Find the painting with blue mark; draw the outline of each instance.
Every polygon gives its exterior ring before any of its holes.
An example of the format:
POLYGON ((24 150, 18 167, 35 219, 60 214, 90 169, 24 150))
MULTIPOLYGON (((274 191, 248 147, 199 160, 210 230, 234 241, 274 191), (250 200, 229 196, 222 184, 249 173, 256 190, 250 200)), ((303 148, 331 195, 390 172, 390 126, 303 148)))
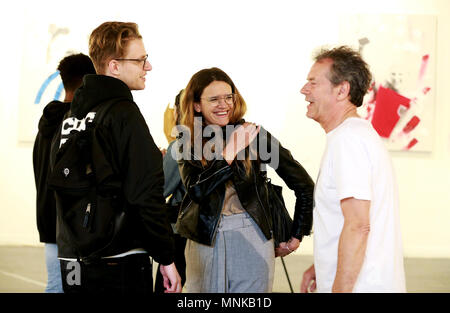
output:
MULTIPOLYGON (((59 76, 60 72, 56 71, 47 78, 42 84, 37 94, 34 102, 35 104, 39 104, 41 100, 43 94, 46 90, 48 86, 53 80, 59 76)), ((63 89, 63 83, 61 82, 58 86, 53 99, 55 100, 59 100, 63 89)))
POLYGON ((35 15, 33 11, 27 11, 24 26, 23 50, 19 96, 18 137, 18 141, 22 143, 30 143, 34 142, 38 129, 39 120, 46 105, 53 100, 63 101, 65 97, 65 92, 60 74, 57 70, 60 61, 67 55, 81 52, 87 55, 87 40, 91 30, 91 26, 63 19, 55 21, 51 18, 46 19, 39 15, 35 15))

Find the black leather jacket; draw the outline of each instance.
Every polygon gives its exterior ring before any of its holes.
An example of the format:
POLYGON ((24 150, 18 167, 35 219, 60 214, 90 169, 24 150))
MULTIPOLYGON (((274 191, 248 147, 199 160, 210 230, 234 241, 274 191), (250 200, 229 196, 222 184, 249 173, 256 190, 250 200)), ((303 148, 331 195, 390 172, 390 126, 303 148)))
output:
MULTIPOLYGON (((181 177, 187 191, 181 206, 176 226, 179 233, 183 236, 192 240, 209 246, 213 245, 222 210, 225 193, 225 183, 231 179, 234 184, 237 194, 243 207, 260 228, 267 239, 272 238, 272 224, 268 205, 267 190, 265 182, 266 178, 266 171, 261 170, 261 164, 267 163, 271 166, 271 159, 261 160, 258 156, 258 160, 252 161, 252 172, 247 176, 243 167, 240 163, 235 161, 230 165, 224 160, 212 160, 206 169, 199 160, 178 160, 181 177)), ((275 171, 283 180, 289 188, 295 192, 296 198, 295 211, 293 219, 292 236, 301 240, 303 236, 309 235, 312 227, 312 216, 314 183, 306 171, 292 156, 290 151, 281 146, 277 140, 273 138, 279 146, 279 164, 275 171)), ((272 151, 271 143, 272 136, 262 128, 257 138, 258 142, 258 152, 261 142, 267 142, 268 149, 263 151, 272 151)))

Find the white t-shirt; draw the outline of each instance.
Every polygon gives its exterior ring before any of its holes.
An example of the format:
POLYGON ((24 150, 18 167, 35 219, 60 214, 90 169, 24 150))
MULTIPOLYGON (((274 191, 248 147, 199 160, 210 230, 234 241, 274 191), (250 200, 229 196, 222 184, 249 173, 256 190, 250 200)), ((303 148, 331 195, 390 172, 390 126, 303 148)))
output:
POLYGON ((343 199, 352 197, 362 200, 370 200, 370 228, 364 262, 352 292, 406 292, 404 273, 402 244, 399 217, 398 194, 396 182, 390 157, 379 136, 368 121, 358 118, 348 118, 336 128, 327 134, 327 145, 322 160, 320 171, 314 193, 315 204, 314 213, 314 259, 317 287, 318 292, 331 292, 336 273, 338 254, 338 244, 344 221, 342 210, 339 202, 343 199))

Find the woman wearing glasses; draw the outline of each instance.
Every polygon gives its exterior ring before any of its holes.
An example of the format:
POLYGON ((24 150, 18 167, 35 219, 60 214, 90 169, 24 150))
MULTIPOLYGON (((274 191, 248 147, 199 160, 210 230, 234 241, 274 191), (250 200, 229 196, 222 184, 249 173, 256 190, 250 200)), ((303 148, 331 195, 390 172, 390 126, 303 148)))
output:
POLYGON ((218 68, 203 69, 192 76, 186 88, 181 104, 181 123, 185 128, 177 142, 184 142, 179 149, 183 156, 179 161, 180 174, 187 191, 180 210, 176 226, 179 233, 188 239, 185 251, 186 263, 186 282, 185 287, 187 292, 228 292, 232 293, 251 292, 272 292, 275 256, 284 256, 297 249, 303 236, 310 234, 312 223, 312 199, 314 184, 307 173, 285 148, 261 127, 243 120, 246 109, 246 103, 228 75, 218 68), (262 163, 267 163, 272 166, 290 189, 294 190, 297 198, 295 209, 292 237, 287 243, 281 243, 275 251, 265 183, 265 171, 261 171, 262 163), (262 156, 261 151, 270 151, 270 157, 262 156), (263 144, 268 146, 261 149, 263 144))

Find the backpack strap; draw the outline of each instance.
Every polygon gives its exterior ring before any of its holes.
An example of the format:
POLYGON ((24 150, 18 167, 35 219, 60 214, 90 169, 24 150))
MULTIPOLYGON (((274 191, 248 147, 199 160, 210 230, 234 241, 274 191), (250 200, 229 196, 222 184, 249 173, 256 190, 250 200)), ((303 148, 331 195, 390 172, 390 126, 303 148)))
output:
POLYGON ((100 124, 103 120, 107 113, 113 105, 121 101, 128 100, 128 98, 122 98, 124 97, 120 98, 114 98, 109 100, 105 102, 103 102, 94 107, 93 111, 96 112, 93 122, 100 124))
MULTIPOLYGON (((128 215, 124 206, 116 215, 114 219, 114 230, 110 241, 102 248, 98 250, 83 258, 83 262, 86 264, 98 262, 111 247, 115 242, 118 235, 122 230, 128 219, 128 215)), ((113 105, 114 105, 122 101, 129 101, 129 98, 115 98, 97 105, 92 111, 96 112, 94 119, 92 122, 92 126, 101 125, 105 117, 113 105)), ((89 196, 91 197, 95 197, 95 192, 89 196)), ((113 159, 113 163, 115 163, 113 159)), ((115 166, 111 164, 113 167, 115 166)))

